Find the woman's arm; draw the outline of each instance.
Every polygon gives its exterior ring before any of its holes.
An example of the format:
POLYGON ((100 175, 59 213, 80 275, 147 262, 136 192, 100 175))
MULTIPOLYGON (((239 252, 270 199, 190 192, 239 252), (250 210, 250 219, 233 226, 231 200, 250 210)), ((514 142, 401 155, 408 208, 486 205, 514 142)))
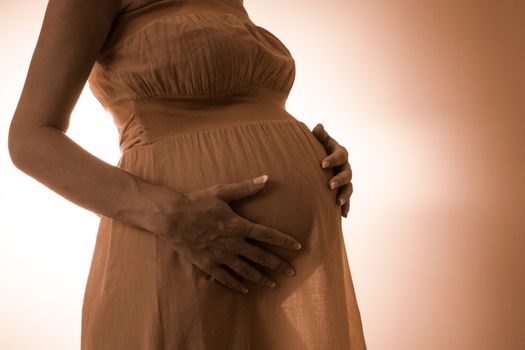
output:
POLYGON ((154 229, 155 218, 147 218, 137 213, 156 213, 155 203, 147 200, 158 187, 143 181, 137 177, 90 154, 65 134, 68 128, 70 115, 86 82, 95 60, 111 28, 112 22, 121 7, 121 0, 49 0, 39 37, 30 64, 21 95, 10 126, 8 144, 10 155, 15 166, 65 198, 90 211, 150 230, 154 229), (150 196, 140 196, 147 191, 150 196))
POLYGON ((237 183, 219 184, 187 193, 179 193, 163 186, 148 183, 122 169, 108 164, 90 154, 66 136, 70 114, 85 84, 98 53, 103 45, 122 0, 50 0, 18 105, 10 127, 8 145, 12 161, 18 168, 70 201, 96 213, 142 228, 155 234, 178 250, 183 257, 224 285, 242 292, 245 285, 222 267, 227 266, 243 277, 263 285, 271 278, 241 259, 239 255, 271 269, 293 277, 285 271, 292 267, 281 258, 250 243, 246 238, 290 249, 301 249, 297 241, 291 236, 270 227, 251 222, 233 211, 227 202, 256 194, 265 184, 249 179, 237 183))

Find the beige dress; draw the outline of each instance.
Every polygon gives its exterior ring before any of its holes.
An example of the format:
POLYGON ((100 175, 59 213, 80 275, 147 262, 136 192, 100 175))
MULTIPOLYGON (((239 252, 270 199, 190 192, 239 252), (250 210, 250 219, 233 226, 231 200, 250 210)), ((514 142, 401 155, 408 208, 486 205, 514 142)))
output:
POLYGON ((252 263, 277 281, 277 287, 271 289, 244 279, 250 293, 241 294, 224 286, 180 256, 174 248, 150 232, 107 217, 101 217, 82 307, 81 349, 86 350, 155 350, 159 349, 222 350, 279 350, 366 349, 361 320, 346 253, 342 232, 340 207, 336 203, 336 193, 328 188, 327 182, 334 174, 332 169, 321 169, 320 162, 328 154, 307 126, 286 111, 285 102, 295 79, 295 62, 287 48, 276 36, 251 21, 241 0, 142 1, 136 2, 119 15, 89 77, 89 87, 101 104, 110 112, 119 131, 121 156, 117 166, 148 181, 183 193, 220 183, 237 182, 264 174, 269 174, 269 181, 259 194, 229 203, 235 212, 253 222, 271 227, 294 236, 304 245, 301 251, 293 251, 259 242, 254 243, 288 260, 296 270, 296 276, 289 277, 252 263))

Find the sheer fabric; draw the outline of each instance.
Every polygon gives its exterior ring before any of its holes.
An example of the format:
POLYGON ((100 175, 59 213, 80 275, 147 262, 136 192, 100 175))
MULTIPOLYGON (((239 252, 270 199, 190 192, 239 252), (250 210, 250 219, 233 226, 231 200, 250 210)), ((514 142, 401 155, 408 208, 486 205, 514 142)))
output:
POLYGON ((283 349, 306 350, 331 349, 366 349, 360 317, 342 233, 340 208, 335 201, 336 194, 326 186, 334 171, 318 166, 327 153, 306 125, 287 112, 285 103, 295 78, 295 62, 289 50, 275 35, 251 21, 240 0, 190 0, 186 1, 137 1, 119 15, 88 79, 90 90, 112 116, 119 133, 119 143, 122 154, 118 162, 119 167, 148 181, 182 192, 190 191, 220 183, 236 182, 263 174, 269 174, 269 181, 259 194, 229 203, 235 212, 251 221, 277 229, 294 236, 302 243, 303 249, 296 252, 257 242, 253 243, 284 258, 294 266, 297 275, 288 277, 253 263, 256 267, 272 276, 278 284, 274 289, 245 280, 250 292, 244 295, 227 288, 181 257, 173 247, 152 233, 106 217, 101 217, 85 292, 82 314, 81 349, 127 349, 256 350, 283 349))

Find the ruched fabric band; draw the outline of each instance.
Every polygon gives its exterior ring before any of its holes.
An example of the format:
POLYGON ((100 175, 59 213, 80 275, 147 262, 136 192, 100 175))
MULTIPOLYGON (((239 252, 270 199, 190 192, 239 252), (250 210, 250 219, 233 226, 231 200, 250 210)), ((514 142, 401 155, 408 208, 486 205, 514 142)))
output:
POLYGON ((263 87, 254 86, 241 89, 226 94, 181 96, 159 96, 121 101, 108 106, 107 110, 112 114, 119 133, 119 145, 122 153, 135 146, 152 144, 166 138, 184 133, 254 121, 275 120, 297 120, 285 110, 286 93, 263 87))

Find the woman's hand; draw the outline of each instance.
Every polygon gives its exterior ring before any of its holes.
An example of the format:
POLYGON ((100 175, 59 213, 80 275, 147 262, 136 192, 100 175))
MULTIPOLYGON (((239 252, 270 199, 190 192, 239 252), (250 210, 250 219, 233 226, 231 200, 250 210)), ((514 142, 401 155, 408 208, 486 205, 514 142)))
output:
POLYGON ((324 147, 328 154, 328 156, 322 160, 320 166, 325 169, 332 167, 334 170, 335 176, 330 179, 328 183, 328 187, 333 190, 338 189, 338 194, 336 198, 337 204, 342 206, 342 216, 347 217, 349 210, 349 200, 353 190, 353 186, 351 181, 352 177, 352 171, 348 159, 348 153, 345 147, 341 145, 328 134, 321 123, 319 123, 314 128, 312 132, 324 147))
POLYGON ((161 192, 156 192, 156 201, 159 205, 158 223, 154 233, 170 244, 187 260, 215 278, 219 282, 225 286, 244 293, 248 292, 244 285, 220 265, 225 265, 236 273, 258 284, 274 287, 276 282, 239 257, 240 255, 261 265, 293 277, 295 273, 289 263, 277 256, 250 243, 247 238, 282 247, 297 250, 301 247, 295 239, 287 234, 266 226, 254 223, 236 214, 227 203, 255 194, 263 188, 268 177, 266 175, 266 181, 263 177, 255 178, 262 180, 258 182, 251 178, 237 183, 219 184, 195 191, 174 195, 172 191, 161 187, 161 192))

